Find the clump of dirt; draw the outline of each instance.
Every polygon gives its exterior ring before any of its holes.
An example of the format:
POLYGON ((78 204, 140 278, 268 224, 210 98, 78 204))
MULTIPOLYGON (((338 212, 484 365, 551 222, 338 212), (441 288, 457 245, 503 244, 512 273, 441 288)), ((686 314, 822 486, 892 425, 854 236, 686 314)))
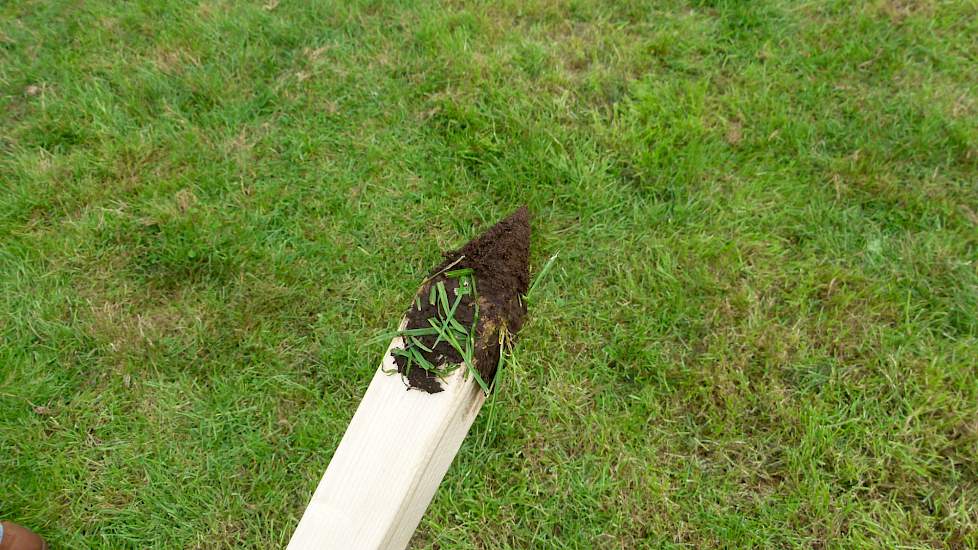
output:
MULTIPOLYGON (((504 329, 513 336, 521 327, 527 312, 522 299, 528 290, 529 280, 530 215, 525 205, 459 249, 444 254, 444 261, 432 270, 407 313, 407 329, 430 328, 429 319, 439 319, 438 306, 430 304, 428 298, 432 288, 440 282, 444 284, 450 298, 454 300, 460 284, 460 278, 446 276, 445 272, 468 268, 472 269, 476 284, 478 308, 475 345, 473 355, 476 370, 487 384, 491 384, 497 367, 500 351, 500 330, 504 329)), ((415 366, 407 370, 407 359, 395 354, 395 363, 409 387, 435 394, 443 390, 437 374, 415 366)), ((463 359, 456 349, 446 342, 435 343, 436 335, 418 337, 431 352, 418 349, 429 363, 438 366, 462 363, 463 359)), ((471 295, 463 295, 453 316, 463 327, 471 327, 477 311, 471 295)))

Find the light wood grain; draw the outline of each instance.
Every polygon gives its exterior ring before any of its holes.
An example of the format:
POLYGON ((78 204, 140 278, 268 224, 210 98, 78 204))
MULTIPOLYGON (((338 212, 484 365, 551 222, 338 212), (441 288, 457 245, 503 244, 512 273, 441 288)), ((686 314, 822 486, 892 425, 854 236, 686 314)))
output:
MULTIPOLYGON (((486 397, 472 376, 463 376, 463 368, 458 369, 443 382, 444 391, 433 395, 417 390, 407 391, 399 375, 389 375, 381 371, 396 368, 390 353, 385 353, 383 364, 375 374, 288 546, 288 550, 330 549, 343 550, 372 549, 402 549, 406 547, 486 397)), ((401 345, 399 337, 390 346, 401 345)))

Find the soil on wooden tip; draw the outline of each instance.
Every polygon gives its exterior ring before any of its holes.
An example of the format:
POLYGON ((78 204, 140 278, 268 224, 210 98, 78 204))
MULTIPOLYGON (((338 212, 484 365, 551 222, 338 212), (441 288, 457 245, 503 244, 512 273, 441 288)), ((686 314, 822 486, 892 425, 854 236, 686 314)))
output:
MULTIPOLYGON (((526 207, 522 207, 459 249, 444 254, 445 260, 432 270, 406 315, 408 329, 429 328, 428 319, 439 319, 438 306, 429 304, 430 289, 439 282, 444 282, 450 300, 454 301, 460 282, 459 278, 445 277, 444 272, 471 267, 474 273, 478 298, 478 324, 476 328, 476 343, 473 355, 476 369, 487 384, 491 384, 498 364, 500 349, 499 337, 502 326, 513 336, 521 328, 527 311, 521 298, 527 293, 529 282, 529 268, 530 216, 526 207)), ((405 373, 407 361, 404 357, 394 355, 398 370, 404 377, 409 387, 435 394, 443 390, 440 380, 436 374, 414 365, 405 373)), ((436 336, 420 336, 421 342, 433 351, 419 350, 430 363, 437 366, 462 363, 462 356, 447 342, 440 342, 433 347, 436 336)), ((471 295, 465 295, 460 301, 453 317, 464 327, 471 327, 475 314, 475 309, 471 295)))

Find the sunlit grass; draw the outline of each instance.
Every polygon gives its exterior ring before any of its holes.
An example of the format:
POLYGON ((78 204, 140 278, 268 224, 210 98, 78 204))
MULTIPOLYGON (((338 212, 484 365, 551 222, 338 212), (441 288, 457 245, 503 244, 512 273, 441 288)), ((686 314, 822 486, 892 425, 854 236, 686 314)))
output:
POLYGON ((978 13, 970 2, 598 1, 445 2, 207 2, 6 2, 0 15, 0 518, 29 524, 59 548, 272 548, 285 544, 386 348, 371 336, 395 328, 424 274, 449 251, 524 202, 534 214, 531 269, 549 273, 529 296, 530 314, 516 349, 419 528, 414 546, 425 548, 866 547, 978 546, 978 376, 978 91, 975 83, 978 13))

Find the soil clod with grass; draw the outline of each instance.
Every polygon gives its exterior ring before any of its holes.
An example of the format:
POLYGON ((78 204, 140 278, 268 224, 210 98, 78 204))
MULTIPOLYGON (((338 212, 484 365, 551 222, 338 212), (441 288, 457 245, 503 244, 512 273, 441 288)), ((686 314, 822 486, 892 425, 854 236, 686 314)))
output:
POLYGON ((530 225, 528 208, 522 207, 459 249, 445 254, 445 260, 431 272, 416 296, 406 316, 408 324, 400 333, 404 341, 404 347, 392 350, 397 368, 409 387, 436 394, 443 389, 440 379, 458 368, 468 369, 467 375, 475 376, 483 390, 488 392, 502 356, 504 342, 512 343, 512 337, 522 326, 526 313, 526 306, 523 299, 528 290, 530 225))

